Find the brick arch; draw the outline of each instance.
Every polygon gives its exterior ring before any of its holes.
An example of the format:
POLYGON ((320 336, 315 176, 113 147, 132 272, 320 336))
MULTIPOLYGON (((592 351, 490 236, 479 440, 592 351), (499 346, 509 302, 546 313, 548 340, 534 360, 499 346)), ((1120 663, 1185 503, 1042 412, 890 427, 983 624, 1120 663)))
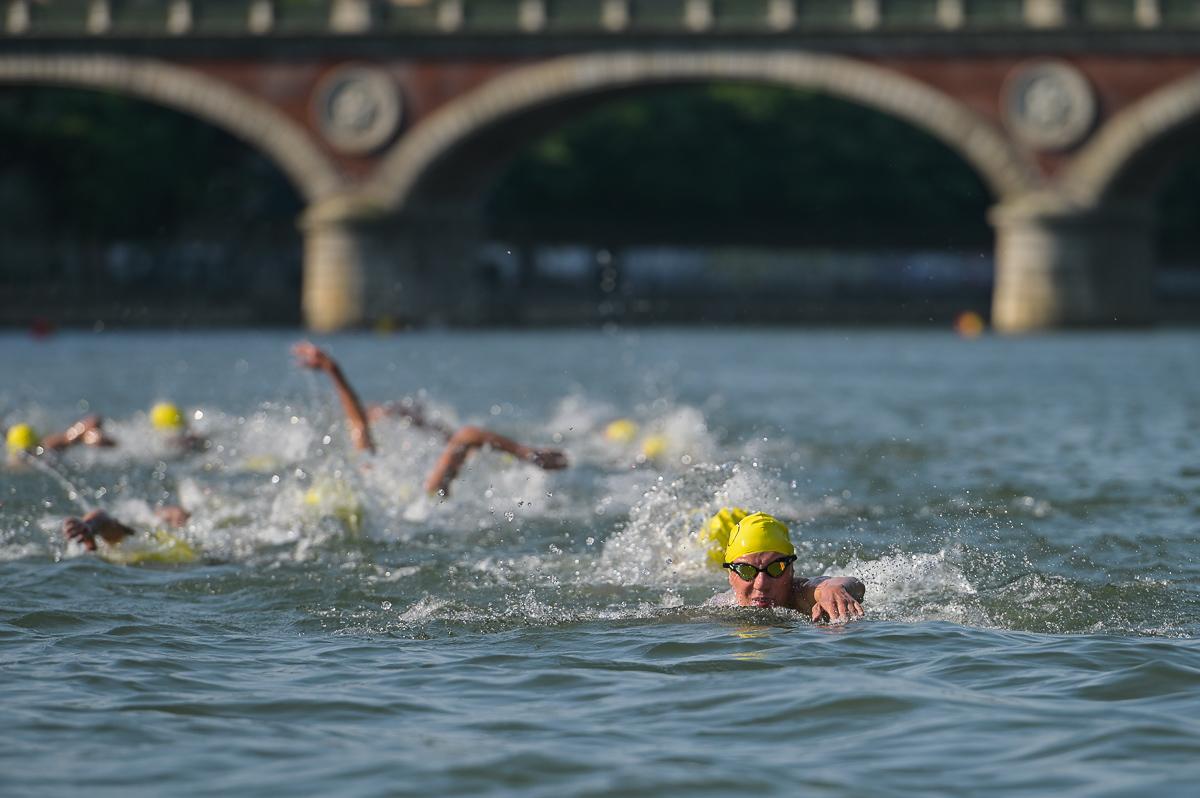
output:
POLYGON ((1200 72, 1168 84, 1125 108, 1110 119, 1074 159, 1063 176, 1064 188, 1073 200, 1089 207, 1127 195, 1144 195, 1152 191, 1180 150, 1196 140, 1192 137, 1200 128, 1200 72))
POLYGON ((218 127, 246 142, 268 156, 288 177, 304 199, 310 202, 336 193, 343 186, 337 170, 317 148, 303 128, 271 106, 224 83, 194 71, 156 60, 103 56, 22 56, 0 56, 0 85, 42 85, 103 90, 130 96, 181 111, 218 127))
POLYGON ((788 52, 708 52, 700 53, 645 54, 623 53, 567 57, 513 70, 445 105, 409 132, 388 152, 367 191, 390 207, 402 211, 413 202, 427 173, 468 143, 513 120, 556 105, 566 106, 591 96, 639 88, 720 80, 766 83, 820 91, 891 115, 935 136, 973 167, 1000 201, 1038 189, 1042 183, 1035 166, 995 125, 941 91, 885 68, 837 56, 788 52))

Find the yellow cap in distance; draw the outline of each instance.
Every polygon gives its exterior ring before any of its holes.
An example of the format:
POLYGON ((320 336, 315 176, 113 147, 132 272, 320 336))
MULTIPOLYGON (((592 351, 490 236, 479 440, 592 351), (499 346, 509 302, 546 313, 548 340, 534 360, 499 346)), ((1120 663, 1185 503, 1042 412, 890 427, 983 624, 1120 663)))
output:
POLYGON ((10 427, 6 436, 6 443, 8 451, 15 452, 32 450, 39 445, 40 439, 37 433, 30 425, 22 423, 10 427))
POLYGON ((638 424, 630 419, 623 418, 614 421, 607 425, 604 434, 606 439, 614 442, 626 444, 630 443, 637 437, 639 430, 638 424))
POLYGON ((653 461, 658 460, 666 454, 668 446, 668 442, 667 438, 661 435, 652 435, 645 439, 642 446, 642 455, 646 460, 653 461))
POLYGON ((153 425, 157 430, 174 431, 182 430, 184 426, 184 419, 179 407, 169 402, 161 402, 154 405, 150 412, 150 418, 153 425))

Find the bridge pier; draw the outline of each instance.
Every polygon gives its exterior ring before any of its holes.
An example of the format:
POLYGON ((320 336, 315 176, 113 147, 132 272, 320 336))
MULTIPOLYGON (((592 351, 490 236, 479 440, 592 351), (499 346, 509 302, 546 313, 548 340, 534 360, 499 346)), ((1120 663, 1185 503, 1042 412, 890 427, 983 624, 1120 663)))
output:
POLYGON ((313 331, 322 332, 362 325, 366 320, 366 270, 364 233, 351 218, 318 208, 305 212, 300 221, 304 241, 303 248, 302 307, 305 325, 313 331))
POLYGON ((400 216, 384 213, 378 205, 362 198, 338 197, 306 210, 299 223, 304 237, 302 306, 305 324, 314 331, 323 332, 378 324, 476 323, 481 319, 486 299, 481 292, 486 288, 475 271, 481 228, 473 215, 465 212, 408 212, 400 216))
POLYGON ((1143 325, 1151 320, 1153 255, 1152 212, 1149 204, 1110 205, 1089 209, 1070 208, 1062 201, 1027 198, 995 207, 989 216, 996 232, 995 282, 992 307, 992 324, 998 331, 1015 333, 1074 326, 1143 325))

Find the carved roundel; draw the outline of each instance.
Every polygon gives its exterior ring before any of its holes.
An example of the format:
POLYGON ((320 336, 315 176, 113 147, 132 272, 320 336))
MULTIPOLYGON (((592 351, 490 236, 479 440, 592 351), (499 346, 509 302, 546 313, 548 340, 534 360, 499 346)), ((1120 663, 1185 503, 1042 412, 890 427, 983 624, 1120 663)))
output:
POLYGON ((321 81, 314 94, 313 111, 321 133, 335 149, 346 154, 361 155, 375 151, 391 141, 400 126, 402 106, 398 88, 389 74, 377 68, 359 65, 347 65, 336 69, 321 81))
POLYGON ((1003 109, 1006 123, 1023 142, 1037 149, 1062 150, 1078 145, 1091 130, 1097 116, 1097 106, 1094 92, 1086 77, 1075 67, 1062 62, 1044 61, 1020 67, 1009 76, 1004 88, 1003 109))

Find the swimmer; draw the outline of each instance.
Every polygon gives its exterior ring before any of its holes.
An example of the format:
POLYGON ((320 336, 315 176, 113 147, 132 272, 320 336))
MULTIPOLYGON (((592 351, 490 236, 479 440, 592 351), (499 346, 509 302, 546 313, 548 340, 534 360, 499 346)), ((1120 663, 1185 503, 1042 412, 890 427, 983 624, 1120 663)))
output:
POLYGON ((714 597, 713 603, 760 607, 785 607, 805 613, 814 621, 847 621, 863 616, 862 602, 865 594, 865 585, 855 577, 795 577, 792 566, 796 556, 787 526, 766 513, 749 514, 739 508, 725 508, 712 519, 700 535, 715 547, 721 547, 723 529, 726 543, 720 559, 722 568, 728 570, 729 592, 714 597))
POLYGON ((208 440, 193 433, 189 430, 184 416, 179 407, 170 402, 163 401, 155 404, 149 412, 149 418, 154 429, 164 436, 170 446, 185 451, 195 451, 207 448, 208 440))
POLYGON ((103 431, 101 417, 93 414, 82 418, 63 431, 41 438, 31 426, 23 423, 14 425, 7 430, 5 437, 10 462, 14 462, 24 455, 35 455, 53 451, 61 451, 75 445, 85 445, 101 447, 111 447, 116 443, 103 431))
POLYGON ((657 466, 666 462, 670 447, 670 442, 666 435, 658 433, 651 434, 638 441, 641 429, 637 422, 627 418, 620 418, 609 423, 604 430, 603 437, 609 443, 625 449, 636 448, 637 452, 634 462, 634 467, 645 465, 657 466))
MULTIPOLYGON (((157 563, 162 564, 176 564, 194 562, 198 554, 187 542, 163 529, 158 529, 149 535, 138 535, 137 531, 101 510, 92 510, 80 518, 70 517, 63 521, 62 532, 67 539, 81 544, 85 550, 99 553, 110 561, 125 564, 157 563), (135 536, 140 545, 131 545, 124 541, 135 536), (98 542, 105 544, 102 550, 98 542)), ((190 517, 190 513, 178 506, 166 506, 156 509, 156 517, 166 525, 178 528, 184 526, 190 517)))
MULTIPOLYGON (((546 470, 557 470, 569 466, 565 453, 555 449, 530 447, 481 427, 465 426, 448 436, 447 444, 425 483, 426 491, 432 495, 447 496, 451 484, 472 452, 483 447, 508 453, 521 460, 546 470)), ((299 366, 326 372, 333 382, 351 428, 351 439, 357 449, 374 453, 375 448, 370 435, 368 418, 356 394, 350 386, 339 366, 330 356, 309 342, 299 342, 292 349, 299 366)))

